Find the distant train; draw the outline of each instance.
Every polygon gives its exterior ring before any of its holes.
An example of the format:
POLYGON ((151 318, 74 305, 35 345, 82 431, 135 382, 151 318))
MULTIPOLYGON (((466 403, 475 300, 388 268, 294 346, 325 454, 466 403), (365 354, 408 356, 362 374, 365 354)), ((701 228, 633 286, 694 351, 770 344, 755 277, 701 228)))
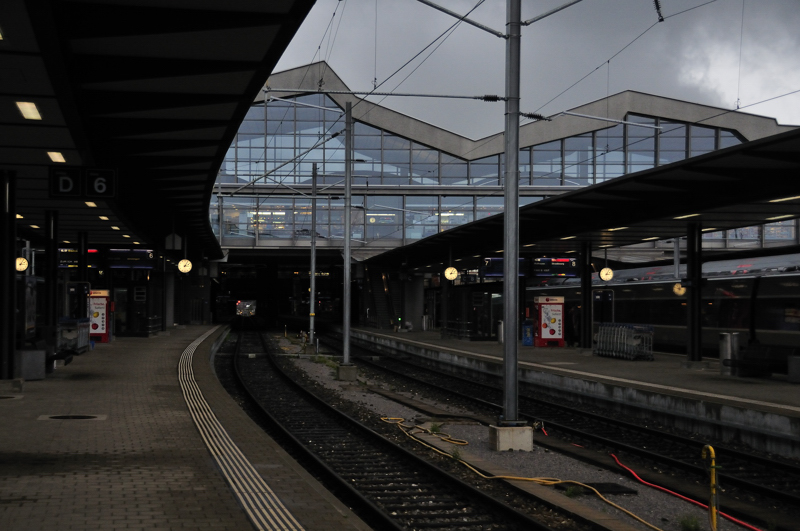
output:
MULTIPOLYGON (((783 257, 760 258, 743 261, 723 261, 704 264, 705 281, 702 296, 702 342, 705 353, 711 355, 718 353, 719 332, 739 332, 742 346, 754 339, 763 345, 793 347, 800 344, 800 254, 783 257)), ((663 351, 682 351, 687 343, 686 291, 675 277, 673 267, 653 267, 620 271, 610 283, 593 279, 592 312, 593 323, 610 322, 654 325, 654 348, 663 351)), ((527 297, 547 295, 565 297, 565 309, 581 304, 580 280, 569 280, 561 284, 527 288, 527 297)))
POLYGON ((256 309, 257 305, 255 300, 238 300, 236 303, 236 316, 245 317, 254 317, 256 314, 256 309))

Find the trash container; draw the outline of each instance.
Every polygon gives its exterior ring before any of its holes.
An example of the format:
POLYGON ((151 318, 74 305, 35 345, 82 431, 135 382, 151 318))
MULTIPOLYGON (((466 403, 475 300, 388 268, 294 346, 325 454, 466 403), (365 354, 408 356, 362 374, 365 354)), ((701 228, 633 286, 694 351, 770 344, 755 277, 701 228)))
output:
POLYGON ((719 333, 719 352, 720 374, 728 376, 732 375, 734 376, 738 375, 738 368, 734 364, 740 359, 739 346, 739 333, 736 332, 732 333, 719 333), (725 360, 729 360, 730 365, 725 365, 725 360))
POLYGON ((528 320, 524 320, 522 328, 522 346, 533 346, 533 333, 534 333, 532 321, 528 320))
POLYGON ((504 343, 504 330, 503 321, 499 319, 497 329, 497 338, 499 343, 504 343))

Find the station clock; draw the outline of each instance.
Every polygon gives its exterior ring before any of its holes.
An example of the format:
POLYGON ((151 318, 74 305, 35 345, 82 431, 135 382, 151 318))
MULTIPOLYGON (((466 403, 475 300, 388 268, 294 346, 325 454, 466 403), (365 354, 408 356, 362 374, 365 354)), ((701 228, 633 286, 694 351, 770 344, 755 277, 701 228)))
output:
POLYGON ((445 271, 444 274, 445 278, 449 280, 453 280, 457 278, 458 274, 458 272, 456 268, 452 267, 448 267, 445 271))
POLYGON ((178 264, 178 268, 180 272, 184 273, 188 273, 192 268, 192 264, 190 260, 186 259, 182 259, 178 264))
POLYGON ((15 265, 16 271, 21 272, 25 271, 28 269, 29 263, 27 259, 23 257, 18 257, 17 259, 16 257, 15 265))
POLYGON ((599 275, 602 281, 609 281, 613 279, 614 273, 612 269, 607 267, 604 267, 599 273, 599 275))

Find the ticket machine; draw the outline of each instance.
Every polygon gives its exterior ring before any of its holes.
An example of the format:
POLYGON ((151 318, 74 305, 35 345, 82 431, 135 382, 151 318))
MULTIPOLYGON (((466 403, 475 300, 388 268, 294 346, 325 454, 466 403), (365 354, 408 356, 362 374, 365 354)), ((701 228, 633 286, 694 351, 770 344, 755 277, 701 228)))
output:
POLYGON ((534 298, 534 347, 565 347, 564 332, 564 297, 540 296, 534 298))
POLYGON ((110 295, 109 290, 92 290, 90 293, 90 335, 91 339, 99 342, 106 343, 110 341, 111 337, 111 329, 110 314, 111 310, 110 303, 110 295))

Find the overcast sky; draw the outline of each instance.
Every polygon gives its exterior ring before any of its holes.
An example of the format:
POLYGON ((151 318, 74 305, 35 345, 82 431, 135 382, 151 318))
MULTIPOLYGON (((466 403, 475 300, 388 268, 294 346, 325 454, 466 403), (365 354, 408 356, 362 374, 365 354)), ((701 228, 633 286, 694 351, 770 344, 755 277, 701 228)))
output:
MULTIPOLYGON (((800 125, 800 92, 757 105, 761 101, 800 90, 800 0, 660 0, 665 21, 659 23, 653 0, 585 0, 522 30, 521 110, 549 115, 625 90, 633 90, 731 109, 738 105, 745 112, 774 117, 783 125, 800 125), (563 91, 588 74, 587 78, 560 95, 563 91)), ((456 19, 413 0, 318 0, 276 68, 277 72, 324 59, 352 90, 371 90, 376 76, 380 91, 391 92, 475 95, 504 93, 505 41, 468 24, 461 23, 442 43, 441 39, 395 75, 396 71, 455 23, 456 19)), ((372 99, 381 104, 468 137, 479 138, 503 130, 503 104, 455 100, 389 97, 372 99)), ((504 32, 506 0, 487 0, 473 11, 469 18, 504 32)), ((523 21, 567 2, 562 0, 522 0, 523 21)), ((479 0, 436 0, 437 4, 466 15, 479 0)))

